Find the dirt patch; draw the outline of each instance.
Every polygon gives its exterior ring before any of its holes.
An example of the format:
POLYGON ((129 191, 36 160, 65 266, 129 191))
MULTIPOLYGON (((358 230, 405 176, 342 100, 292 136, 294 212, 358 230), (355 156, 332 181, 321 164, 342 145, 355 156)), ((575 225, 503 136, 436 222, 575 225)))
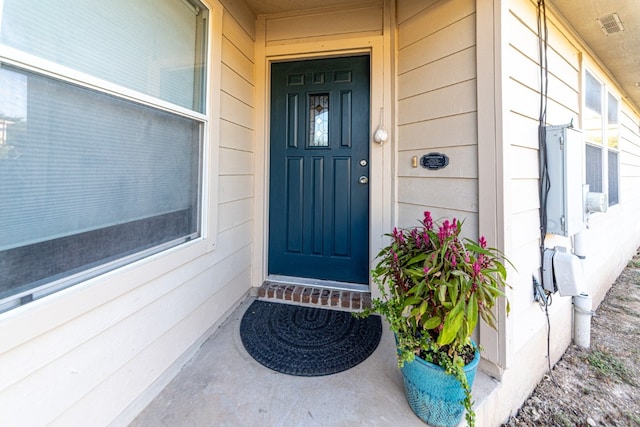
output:
POLYGON ((553 369, 551 375, 546 375, 516 415, 511 417, 503 427, 546 426, 640 426, 640 322, 640 254, 636 254, 615 282, 592 318, 591 333, 591 347, 585 350, 572 344, 553 369))

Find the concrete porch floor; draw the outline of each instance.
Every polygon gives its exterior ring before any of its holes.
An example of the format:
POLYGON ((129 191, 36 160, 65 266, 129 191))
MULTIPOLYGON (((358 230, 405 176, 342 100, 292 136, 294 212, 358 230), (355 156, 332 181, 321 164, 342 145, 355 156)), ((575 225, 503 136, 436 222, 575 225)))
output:
MULTIPOLYGON (((352 369, 333 375, 317 377, 296 377, 274 372, 256 362, 245 350, 240 338, 239 327, 243 314, 254 298, 249 297, 239 305, 202 346, 176 376, 129 426, 135 427, 180 426, 252 426, 426 426, 423 422, 413 414, 405 398, 401 374, 396 364, 393 337, 384 323, 383 336, 377 349, 367 360, 352 369)), ((498 384, 482 372, 478 372, 473 390, 476 412, 480 410, 483 403, 498 384)))

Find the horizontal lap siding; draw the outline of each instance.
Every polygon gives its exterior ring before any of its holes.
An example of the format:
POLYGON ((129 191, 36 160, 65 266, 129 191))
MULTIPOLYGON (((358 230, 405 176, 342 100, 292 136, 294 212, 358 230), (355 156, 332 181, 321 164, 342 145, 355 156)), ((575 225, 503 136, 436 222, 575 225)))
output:
MULTIPOLYGON (((220 154, 219 163, 219 197, 218 226, 220 231, 245 224, 252 224, 254 187, 254 139, 255 127, 254 123, 255 111, 254 62, 254 37, 246 32, 244 27, 229 14, 225 14, 223 21, 222 64, 221 85, 222 89, 221 100, 220 154)), ((250 255, 244 259, 244 268, 249 269, 250 255)))
MULTIPOLYGON (((399 142, 403 151, 414 150, 434 149, 442 146, 444 141, 450 141, 459 146, 477 146, 477 116, 475 111, 452 116, 436 118, 424 121, 403 124, 398 130, 399 136, 399 142)), ((469 165, 475 169, 477 169, 477 165, 469 165)))
POLYGON ((632 114, 628 109, 623 108, 621 119, 620 152, 620 199, 621 205, 625 205, 629 204, 639 206, 640 200, 640 119, 632 114))
POLYGON ((218 235, 216 249, 204 255, 188 249, 171 250, 184 254, 179 257, 162 253, 156 260, 135 269, 128 269, 100 277, 96 285, 72 288, 19 309, 0 322, 0 424, 5 425, 84 425, 89 420, 92 425, 126 424, 152 396, 177 370, 204 335, 247 291, 250 285, 252 238, 254 141, 253 38, 230 15, 225 14, 223 20, 223 40, 212 40, 221 45, 223 60, 220 76, 212 76, 221 79, 221 115, 218 158, 219 164, 212 172, 219 173, 218 235), (153 268, 154 262, 172 268, 169 273, 158 277, 153 268), (183 253, 194 254, 190 259, 183 253))
POLYGON ((470 0, 432 2, 400 2, 398 6, 398 109, 397 113, 398 133, 397 173, 398 177, 398 222, 401 227, 415 225, 426 209, 432 211, 434 217, 455 217, 466 220, 465 231, 471 237, 477 237, 478 185, 477 121, 475 27, 475 2, 470 0), (439 152, 449 156, 449 165, 443 169, 431 171, 421 167, 412 168, 412 159, 431 152, 439 152))
POLYGON ((594 301, 599 303, 621 270, 625 267, 628 260, 640 245, 640 222, 637 215, 640 210, 640 115, 635 111, 623 100, 620 118, 621 124, 619 162, 619 204, 610 207, 607 213, 592 215, 588 236, 590 243, 587 258, 588 262, 586 272, 594 297, 594 301))
POLYGON ((382 1, 375 0, 357 4, 328 8, 324 10, 305 11, 299 14, 291 13, 268 16, 266 20, 266 46, 270 46, 288 43, 299 43, 313 40, 378 35, 382 35, 383 14, 382 1))
MULTIPOLYGON (((539 164, 538 119, 540 112, 540 77, 536 13, 535 4, 528 0, 510 1, 504 32, 506 38, 505 65, 506 81, 504 89, 505 123, 505 143, 508 147, 507 167, 510 171, 511 183, 507 192, 511 214, 510 245, 516 268, 511 274, 510 281, 513 287, 511 295, 511 317, 514 327, 513 349, 516 353, 539 333, 544 324, 538 305, 533 303, 532 275, 538 277, 540 265, 539 196, 539 164)), ((549 22, 549 44, 547 53, 548 75, 547 122, 552 124, 578 123, 580 107, 580 74, 579 51, 561 31, 549 22)), ((563 312, 570 307, 570 299, 559 299, 552 309, 563 312)), ((548 243, 563 244, 564 240, 550 237, 548 243)), ((565 342, 571 335, 564 332, 559 340, 565 342)))
MULTIPOLYGON (((531 274, 538 276, 540 264, 539 247, 538 141, 537 132, 540 98, 540 76, 535 2, 527 0, 511 1, 504 34, 507 38, 505 65, 508 80, 504 89, 506 142, 509 146, 510 154, 508 160, 512 179, 510 191, 512 219, 511 242, 518 269, 513 276, 515 280, 512 304, 512 314, 515 326, 514 347, 517 352, 545 325, 531 291, 531 274)), ((610 209, 608 213, 592 215, 587 233, 587 257, 585 268, 587 283, 597 304, 626 262, 627 258, 640 243, 640 224, 635 213, 640 209, 640 161, 640 146, 638 132, 639 116, 623 103, 620 162, 620 204, 610 209)), ((554 125, 573 123, 579 129, 582 106, 581 76, 585 60, 592 64, 595 60, 578 40, 574 39, 560 21, 549 13, 548 85, 547 124, 554 125)), ((570 240, 557 236, 547 235, 547 246, 553 245, 570 246, 570 240)), ((556 297, 559 307, 553 310, 569 310, 571 299, 556 297)), ((605 80, 616 95, 615 82, 607 81, 605 69, 591 70, 605 80)))
MULTIPOLYGON (((220 206, 218 224, 223 231, 226 226, 238 223, 240 217, 250 222, 253 195, 254 151, 254 101, 255 97, 254 82, 254 40, 230 14, 226 13, 223 20, 221 95, 220 99, 221 113, 219 164, 219 200, 220 206)), ((250 258, 246 258, 247 267, 250 258)))
MULTIPOLYGON (((640 178, 640 149, 640 120, 637 116, 633 116, 628 109, 623 109, 621 116, 621 123, 620 146, 621 168, 625 168, 626 172, 620 174, 625 178, 635 179, 640 178)), ((633 193, 625 193, 625 196, 632 200, 640 197, 640 191, 633 193)))

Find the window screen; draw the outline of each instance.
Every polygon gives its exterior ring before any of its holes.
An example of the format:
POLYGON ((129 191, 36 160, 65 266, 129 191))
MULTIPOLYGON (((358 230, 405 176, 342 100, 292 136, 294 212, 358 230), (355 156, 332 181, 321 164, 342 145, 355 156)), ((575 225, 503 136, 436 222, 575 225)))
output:
POLYGON ((585 72, 585 108, 583 112, 583 121, 584 133, 587 140, 594 143, 602 143, 603 133, 602 102, 602 84, 597 80, 589 72, 585 72))
POLYGON ((586 92, 585 101, 586 107, 596 113, 601 114, 602 112, 602 84, 593 76, 588 72, 585 73, 586 85, 586 92))
POLYGON ((612 148, 619 148, 619 142, 620 129, 619 120, 619 102, 613 95, 609 93, 607 99, 607 130, 606 128, 607 136, 608 146, 612 148))
POLYGON ((619 160, 618 162, 619 153, 615 151, 609 150, 608 153, 608 197, 610 206, 615 205, 619 203, 619 160))
POLYGON ((602 192, 602 177, 603 179, 602 170, 602 148, 588 144, 587 143, 585 152, 586 164, 586 183, 589 184, 589 191, 594 192, 602 192))

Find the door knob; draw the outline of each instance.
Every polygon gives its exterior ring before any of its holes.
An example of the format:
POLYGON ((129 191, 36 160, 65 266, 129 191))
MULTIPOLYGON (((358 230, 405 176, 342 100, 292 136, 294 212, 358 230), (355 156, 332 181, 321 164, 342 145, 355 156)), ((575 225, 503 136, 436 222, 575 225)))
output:
POLYGON ((368 177, 364 176, 360 176, 359 179, 359 183, 362 184, 367 184, 368 182, 368 177))

